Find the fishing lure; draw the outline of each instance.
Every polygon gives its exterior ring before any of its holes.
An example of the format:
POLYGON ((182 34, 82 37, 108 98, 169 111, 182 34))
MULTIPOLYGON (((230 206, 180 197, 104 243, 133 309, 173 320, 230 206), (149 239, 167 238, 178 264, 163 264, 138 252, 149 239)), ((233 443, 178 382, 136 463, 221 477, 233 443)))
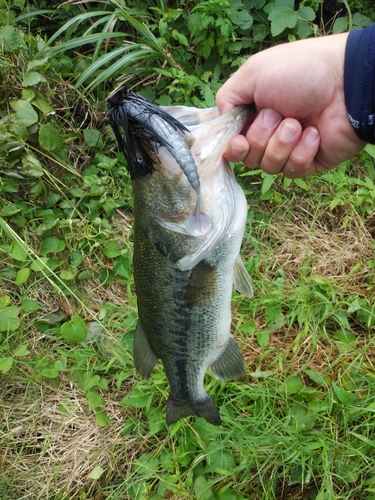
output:
POLYGON ((207 234, 213 227, 211 219, 205 214, 200 211, 201 199, 199 176, 196 165, 184 135, 189 131, 184 125, 158 106, 141 96, 134 93, 124 94, 124 88, 122 87, 109 96, 107 100, 110 109, 109 114, 109 120, 120 149, 126 157, 128 169, 132 180, 152 173, 155 169, 155 160, 152 154, 157 155, 158 147, 164 146, 178 163, 196 194, 197 198, 195 210, 187 220, 185 228, 188 233, 194 236, 201 236, 207 234))

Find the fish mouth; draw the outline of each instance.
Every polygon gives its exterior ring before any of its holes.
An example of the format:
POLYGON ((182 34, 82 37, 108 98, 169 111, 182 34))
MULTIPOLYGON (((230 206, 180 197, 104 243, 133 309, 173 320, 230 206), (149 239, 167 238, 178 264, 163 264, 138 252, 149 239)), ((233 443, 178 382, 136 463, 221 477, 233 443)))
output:
MULTIPOLYGON (((110 107, 109 118, 120 149, 127 159, 127 166, 133 181, 154 173, 156 169, 163 175, 174 177, 183 172, 195 194, 191 192, 190 199, 196 206, 190 206, 190 213, 186 220, 184 229, 189 236, 200 238, 212 235, 214 227, 212 216, 202 205, 208 205, 208 190, 213 188, 216 178, 226 176, 232 173, 223 157, 230 139, 239 133, 244 126, 252 110, 251 106, 238 106, 220 117, 217 108, 202 109, 181 107, 169 107, 164 109, 136 94, 123 95, 123 89, 119 89, 107 99, 110 107), (221 175, 216 175, 221 166, 221 175), (206 194, 202 198, 202 188, 206 194), (167 157, 162 158, 166 150, 167 157)), ((215 190, 220 187, 216 181, 215 190)))

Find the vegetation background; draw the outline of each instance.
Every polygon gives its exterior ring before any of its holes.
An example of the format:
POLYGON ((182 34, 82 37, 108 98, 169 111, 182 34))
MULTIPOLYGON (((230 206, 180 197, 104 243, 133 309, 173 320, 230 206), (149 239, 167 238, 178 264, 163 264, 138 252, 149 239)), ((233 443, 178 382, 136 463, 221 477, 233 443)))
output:
POLYGON ((274 44, 361 27, 375 20, 373 0, 272 0, 152 1, 68 1, 59 5, 47 0, 0 0, 0 389, 0 498, 5 500, 38 499, 128 499, 267 500, 278 499, 375 499, 375 280, 374 238, 375 234, 375 148, 368 145, 359 156, 332 171, 292 181, 234 165, 237 178, 248 197, 249 213, 242 255, 254 282, 255 298, 233 297, 233 331, 244 353, 248 369, 246 378, 225 384, 207 375, 206 386, 220 408, 224 423, 219 429, 196 417, 165 427, 166 378, 159 365, 149 381, 141 381, 134 373, 131 351, 137 314, 131 266, 132 193, 125 162, 104 119, 105 97, 120 84, 162 104, 185 104, 201 107, 214 106, 216 91, 249 55, 274 44))

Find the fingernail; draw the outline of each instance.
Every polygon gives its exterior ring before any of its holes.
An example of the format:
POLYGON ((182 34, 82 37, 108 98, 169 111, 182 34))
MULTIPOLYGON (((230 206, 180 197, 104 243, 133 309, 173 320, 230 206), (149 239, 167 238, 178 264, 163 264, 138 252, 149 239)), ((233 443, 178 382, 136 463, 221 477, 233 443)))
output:
POLYGON ((281 115, 277 112, 271 109, 264 109, 263 112, 262 121, 264 125, 268 128, 272 128, 276 126, 279 122, 281 118, 281 115))
POLYGON ((317 129, 315 128, 309 128, 305 130, 303 139, 305 143, 309 144, 315 142, 319 137, 319 133, 317 129))
POLYGON ((287 122, 285 123, 283 123, 283 124, 280 131, 280 140, 284 142, 288 142, 292 140, 295 135, 297 131, 297 127, 287 122))

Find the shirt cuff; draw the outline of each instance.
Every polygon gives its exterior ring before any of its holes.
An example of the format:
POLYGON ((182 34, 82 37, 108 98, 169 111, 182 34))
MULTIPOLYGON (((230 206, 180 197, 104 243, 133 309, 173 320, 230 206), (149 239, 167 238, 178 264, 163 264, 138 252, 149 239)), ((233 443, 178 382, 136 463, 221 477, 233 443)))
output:
POLYGON ((375 143, 375 111, 374 107, 375 99, 375 22, 365 28, 353 30, 349 34, 346 47, 344 71, 344 87, 345 101, 349 119, 357 135, 362 141, 370 143, 375 143))

